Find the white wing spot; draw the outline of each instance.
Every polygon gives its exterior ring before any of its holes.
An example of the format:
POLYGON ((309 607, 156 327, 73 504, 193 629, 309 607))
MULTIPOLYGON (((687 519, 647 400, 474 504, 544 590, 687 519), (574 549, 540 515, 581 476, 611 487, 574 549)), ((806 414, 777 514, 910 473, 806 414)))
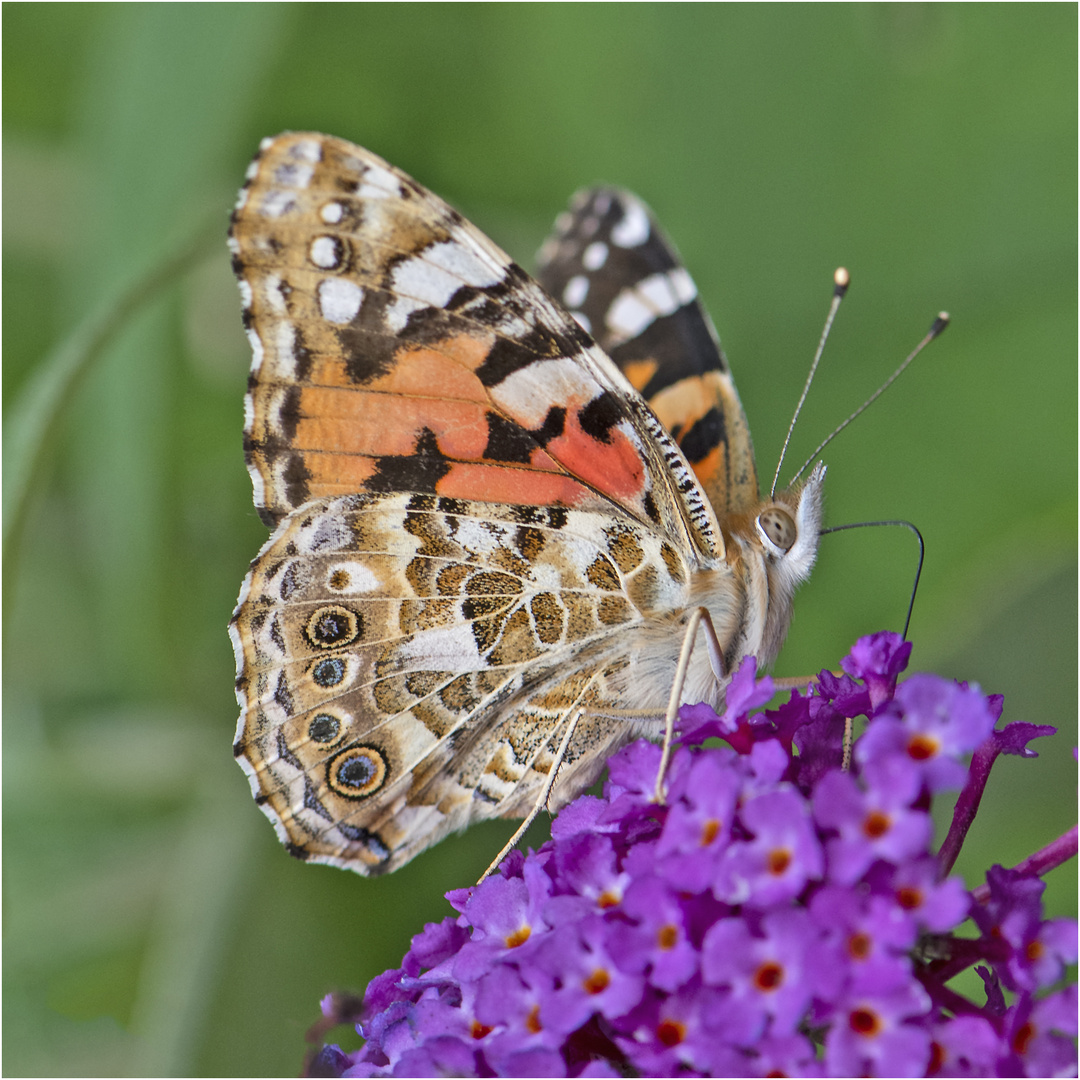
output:
POLYGON ((600 269, 606 262, 609 252, 607 244, 601 241, 594 241, 585 248, 582 257, 582 262, 585 269, 592 271, 600 269))
POLYGON ((670 280, 667 274, 656 274, 642 280, 637 287, 639 293, 658 315, 668 314, 674 311, 679 305, 670 280))
POLYGON ((625 203, 625 213, 623 217, 614 227, 611 234, 612 241, 619 247, 627 248, 639 246, 647 240, 649 235, 649 223, 648 216, 642 204, 636 200, 626 198, 625 203))
POLYGON ((293 144, 288 153, 290 157, 312 164, 316 164, 322 160, 322 151, 320 143, 316 140, 309 139, 299 141, 293 144))
POLYGON ((362 198, 378 199, 387 198, 398 198, 402 196, 401 186, 396 176, 386 168, 378 165, 370 164, 364 170, 362 180, 358 186, 357 193, 362 198))
POLYGON ((359 562, 348 561, 335 563, 328 567, 326 579, 328 587, 335 592, 349 594, 374 592, 382 585, 381 579, 373 570, 359 562))
POLYGON ((457 526, 454 535, 455 540, 470 552, 477 555, 491 556, 506 541, 506 528, 487 521, 463 517, 457 518, 457 526))
POLYGON ((335 201, 325 204, 320 211, 320 216, 323 222, 329 224, 337 224, 342 220, 344 209, 341 203, 335 201))
POLYGON ((694 300, 698 296, 695 284, 685 268, 679 267, 672 270, 669 275, 674 293, 681 306, 694 300))
POLYGON ((589 215, 582 219, 579 230, 582 236, 587 237, 591 236, 596 232, 600 225, 600 219, 594 215, 589 215))
POLYGON ((253 293, 250 285, 245 279, 238 279, 239 288, 241 293, 242 303, 242 308, 246 311, 251 309, 253 298, 253 293))
POLYGON ((321 281, 317 290, 320 309, 324 317, 330 322, 342 325, 350 323, 359 311, 363 298, 363 290, 352 282, 337 278, 321 281))
POLYGON ((250 369, 251 372, 258 372, 261 366, 264 356, 262 342, 254 328, 249 328, 245 331, 252 349, 252 359, 250 369))
POLYGON ((386 311, 387 322, 395 332, 401 332, 411 313, 425 307, 443 308, 457 290, 463 286, 482 288, 498 283, 503 277, 503 271, 486 263, 473 252, 461 244, 451 240, 432 245, 413 258, 401 264, 393 271, 392 282, 396 298, 386 311))
POLYGON ((282 286, 282 281, 277 275, 269 275, 265 281, 263 291, 264 299, 268 306, 275 314, 286 315, 288 311, 282 286))
POLYGON ((465 623, 452 626, 427 629, 415 635, 395 650, 397 661, 402 664, 412 660, 418 668, 458 671, 474 669, 474 665, 479 665, 481 660, 471 624, 465 623))
POLYGON ((311 262, 323 269, 332 269, 340 266, 340 243, 334 236, 317 236, 310 245, 309 255, 311 262))
MULTIPOLYGON (((234 659, 237 672, 242 672, 244 668, 244 653, 242 640, 238 629, 234 624, 230 623, 228 630, 234 653, 234 659)), ((249 574, 241 588, 241 593, 237 603, 237 609, 246 599, 245 593, 250 590, 249 574)), ((245 701, 240 701, 241 707, 245 705, 245 701)))
POLYGON ((253 489, 253 499, 255 507, 265 507, 267 503, 265 483, 261 474, 256 466, 252 465, 248 469, 251 478, 253 489))
POLYGON ((276 358, 279 364, 284 361, 288 361, 295 371, 296 358, 295 354, 296 334, 294 325, 290 321, 282 320, 277 326, 275 345, 276 353, 276 358))
POLYGON ((586 298, 589 287, 589 279, 583 275, 574 275, 567 283, 563 292, 563 301, 570 308, 579 308, 586 298))
POLYGON ((406 326, 409 316, 414 312, 429 306, 421 301, 407 296, 397 295, 392 304, 387 306, 384 316, 388 327, 395 334, 400 333, 406 326))
POLYGON ((525 427, 534 428, 542 424, 552 406, 577 398, 585 403, 598 396, 603 389, 579 358, 559 357, 547 359, 539 359, 515 371, 488 391, 496 405, 511 404, 516 417, 525 427))
POLYGON ((635 291, 627 290, 620 294, 609 309, 606 321, 608 328, 621 339, 627 340, 636 336, 655 319, 655 311, 645 304, 635 291))
POLYGON ((627 340, 641 333, 654 319, 670 315, 697 296, 696 288, 688 273, 681 267, 666 273, 658 273, 645 278, 633 288, 624 290, 611 305, 606 319, 609 330, 620 340, 627 340))
POLYGON ((560 234, 566 234, 572 226, 573 222, 573 217, 569 212, 563 211, 556 218, 554 225, 556 231, 560 234))
POLYGON ((263 216, 269 218, 277 218, 296 209, 296 201, 292 192, 281 190, 271 190, 266 193, 261 202, 260 211, 263 216))
POLYGON ((498 283, 504 278, 502 267, 491 265, 460 241, 450 240, 433 246, 427 249, 424 254, 429 261, 460 277, 463 283, 478 288, 484 288, 498 283))
POLYGON ((605 192, 598 195, 594 204, 595 211, 601 216, 606 214, 611 204, 611 198, 609 194, 605 192))
POLYGON ((303 189, 309 185, 314 173, 314 167, 308 164, 298 163, 288 163, 277 166, 274 170, 273 175, 274 181, 282 186, 303 189))
POLYGON ((341 505, 340 500, 329 505, 327 513, 316 515, 308 525, 302 528, 297 541, 302 551, 313 554, 323 551, 336 551, 344 549, 355 539, 346 519, 335 512, 335 508, 341 505))

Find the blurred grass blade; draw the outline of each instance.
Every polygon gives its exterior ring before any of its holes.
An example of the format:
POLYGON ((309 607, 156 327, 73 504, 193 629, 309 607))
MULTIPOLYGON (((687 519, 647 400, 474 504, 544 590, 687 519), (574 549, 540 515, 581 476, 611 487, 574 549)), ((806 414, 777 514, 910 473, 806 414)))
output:
POLYGON ((157 263, 121 285, 46 356, 19 395, 4 424, 3 449, 2 534, 5 560, 23 522, 30 494, 59 419, 85 373, 138 310, 142 309, 221 243, 221 222, 215 218, 212 227, 209 223, 157 263))
POLYGON ((209 988, 220 985, 242 883, 249 872, 253 839, 261 825, 260 815, 236 812, 247 802, 246 792, 222 781, 222 773, 234 769, 225 756, 205 761, 200 781, 188 808, 186 828, 170 853, 170 873, 162 885, 159 908, 153 923, 130 1024, 138 1050, 128 1065, 130 1076, 193 1076, 214 1004, 209 988))

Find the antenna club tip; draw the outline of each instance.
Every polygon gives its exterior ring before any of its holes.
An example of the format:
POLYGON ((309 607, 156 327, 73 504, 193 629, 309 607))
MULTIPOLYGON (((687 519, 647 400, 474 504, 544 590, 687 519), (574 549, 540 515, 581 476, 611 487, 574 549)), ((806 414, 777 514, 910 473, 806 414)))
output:
POLYGON ((948 312, 940 311, 932 325, 930 332, 931 336, 936 337, 950 324, 950 316, 948 312))
POLYGON ((846 268, 840 266, 834 273, 835 295, 842 297, 846 291, 850 283, 850 275, 846 268))

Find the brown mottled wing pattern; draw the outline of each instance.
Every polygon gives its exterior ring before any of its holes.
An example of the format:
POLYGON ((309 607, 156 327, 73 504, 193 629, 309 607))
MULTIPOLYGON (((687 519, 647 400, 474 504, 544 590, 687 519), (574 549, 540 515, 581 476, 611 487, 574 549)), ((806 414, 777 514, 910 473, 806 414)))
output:
POLYGON ((579 191, 539 253, 538 281, 555 297, 560 299, 641 393, 686 455, 718 515, 747 510, 758 501, 758 485, 749 428, 713 324, 700 302, 694 282, 648 208, 633 194, 609 186, 579 191))
MULTIPOLYGON (((542 789, 570 714, 629 699, 627 680, 641 647, 634 635, 658 611, 684 608, 690 569, 674 546, 628 519, 592 512, 468 502, 424 494, 360 494, 314 501, 285 519, 253 564, 233 622, 242 708, 236 748, 259 802, 294 855, 370 873, 391 871, 447 832, 491 816, 525 816, 542 789)), ((594 780, 610 750, 640 733, 641 726, 592 714, 581 721, 558 775, 555 805, 594 780)))

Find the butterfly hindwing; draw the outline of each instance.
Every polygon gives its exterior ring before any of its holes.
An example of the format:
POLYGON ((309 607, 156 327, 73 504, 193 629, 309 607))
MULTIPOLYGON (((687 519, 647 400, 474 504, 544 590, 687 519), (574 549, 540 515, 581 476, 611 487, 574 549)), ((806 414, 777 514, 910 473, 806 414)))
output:
POLYGON ((757 503, 758 487, 749 428, 713 324, 700 302, 696 285, 647 206, 632 194, 610 186, 578 191, 538 255, 538 281, 560 300, 645 398, 686 455, 718 514, 744 510, 757 503))
MULTIPOLYGON (((626 681, 639 649, 633 635, 657 611, 685 606, 690 571, 672 545, 626 519, 603 513, 487 504, 397 492, 316 499, 285 519, 251 568, 233 624, 242 709, 235 748, 262 806, 295 853, 376 874, 393 869, 446 833, 485 817, 526 815, 550 771, 571 711, 612 706, 630 696, 626 681)), ((563 790, 576 790, 600 769, 608 751, 631 738, 640 727, 592 715, 576 729, 558 779, 563 790)))

